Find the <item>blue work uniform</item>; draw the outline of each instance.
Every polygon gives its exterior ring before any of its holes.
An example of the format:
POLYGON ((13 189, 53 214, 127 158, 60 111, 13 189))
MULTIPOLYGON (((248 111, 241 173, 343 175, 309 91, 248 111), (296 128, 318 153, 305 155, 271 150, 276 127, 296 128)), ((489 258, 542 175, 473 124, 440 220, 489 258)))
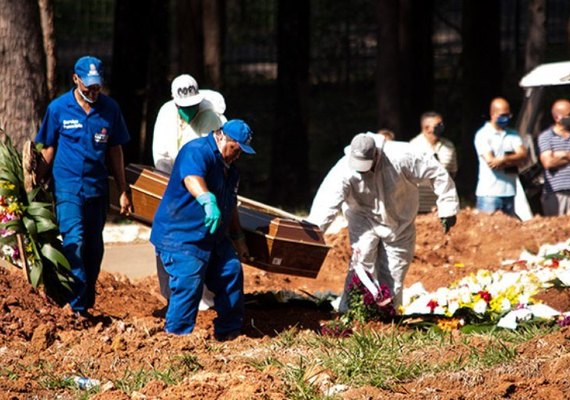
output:
POLYGON ((235 165, 225 165, 212 132, 208 136, 190 141, 182 147, 175 160, 168 185, 154 218, 152 230, 150 238, 169 275, 169 283, 171 295, 166 317, 165 330, 170 333, 185 334, 193 331, 204 284, 214 293, 214 306, 218 315, 214 322, 214 330, 217 335, 224 335, 241 330, 243 323, 243 274, 240 262, 227 235, 228 229, 237 201, 239 175, 235 165), (203 208, 185 186, 184 179, 188 176, 199 176, 205 180, 208 190, 215 195, 222 218, 222 224, 213 235, 204 224, 205 214, 203 208))
POLYGON ((104 249, 102 233, 105 222, 108 205, 108 175, 106 153, 110 147, 127 143, 129 136, 120 108, 114 100, 107 96, 100 94, 88 115, 76 100, 72 89, 50 103, 35 141, 47 147, 54 147, 53 176, 57 220, 63 239, 64 253, 70 263, 75 280, 72 297, 69 302, 74 311, 83 312, 94 306, 95 297, 95 286, 100 269, 104 249))

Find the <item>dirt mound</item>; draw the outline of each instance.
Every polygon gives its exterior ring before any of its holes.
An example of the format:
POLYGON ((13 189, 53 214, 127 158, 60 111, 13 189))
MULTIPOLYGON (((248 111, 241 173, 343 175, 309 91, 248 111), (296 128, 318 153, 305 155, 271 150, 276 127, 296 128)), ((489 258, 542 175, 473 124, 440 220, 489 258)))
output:
MULTIPOLYGON (((244 361, 245 355, 258 352, 261 345, 271 337, 293 327, 299 331, 317 331, 321 322, 334 318, 329 309, 307 302, 284 304, 273 302, 259 294, 272 290, 290 290, 300 293, 334 292, 338 294, 342 289, 351 252, 346 229, 326 238, 332 247, 317 279, 304 278, 270 273, 244 265, 247 300, 245 335, 230 343, 221 345, 213 341, 213 311, 200 312, 195 332, 183 338, 163 333, 165 301, 160 297, 156 280, 153 276, 134 283, 122 275, 102 273, 97 286, 97 303, 91 319, 75 318, 67 307, 59 307, 31 288, 19 274, 0 268, 0 353, 3 363, 0 373, 0 392, 11 398, 23 399, 33 395, 49 398, 66 393, 65 388, 55 377, 79 375, 94 377, 106 382, 140 382, 129 390, 147 398, 285 398, 286 388, 277 373, 263 372, 244 361), (167 385, 161 379, 143 379, 136 374, 151 367, 166 374, 171 373, 173 364, 189 371, 188 377, 171 377, 177 384, 167 385), (28 366, 42 365, 43 376, 36 376, 28 366), (215 345, 219 351, 210 351, 215 345)), ((418 216, 416 254, 406 279, 406 286, 421 281, 429 291, 449 284, 480 269, 520 268, 504 260, 515 260, 523 250, 536 251, 542 244, 560 242, 570 238, 570 216, 551 218, 537 217, 524 223, 501 214, 488 215, 467 208, 459 214, 457 224, 448 235, 444 235, 436 214, 418 216)), ((563 358, 553 361, 534 361, 541 347, 555 350, 566 345, 569 331, 562 330, 519 349, 523 361, 520 368, 506 371, 481 371, 476 379, 460 375, 427 377, 402 386, 402 398, 424 398, 434 391, 447 394, 439 398, 470 398, 469 393, 486 394, 492 398, 503 396, 545 398, 541 395, 548 392, 556 399, 560 385, 553 383, 564 381, 570 361, 563 358), (551 370, 551 384, 537 381, 529 366, 551 370)), ((570 295, 567 290, 552 289, 541 294, 542 300, 561 310, 570 308, 570 295)), ((396 393, 365 387, 348 391, 345 398, 395 398, 396 393)), ((116 386, 94 397, 100 399, 129 398, 116 386)))

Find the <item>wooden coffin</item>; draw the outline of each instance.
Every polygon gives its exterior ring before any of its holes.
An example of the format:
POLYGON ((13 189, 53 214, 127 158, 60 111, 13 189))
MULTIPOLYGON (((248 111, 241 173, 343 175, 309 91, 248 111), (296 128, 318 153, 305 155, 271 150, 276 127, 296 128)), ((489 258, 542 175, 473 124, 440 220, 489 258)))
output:
MULTIPOLYGON (((238 209, 240 221, 245 235, 251 258, 248 264, 266 271, 306 277, 316 278, 330 247, 325 244, 323 235, 319 228, 293 215, 280 210, 238 195, 238 209)), ((150 167, 134 164, 129 164, 126 169, 126 179, 131 189, 131 195, 133 206, 133 218, 151 226, 156 211, 168 182, 169 176, 150 167)), ((110 178, 110 195, 112 208, 118 209, 118 195, 112 178, 110 178)))

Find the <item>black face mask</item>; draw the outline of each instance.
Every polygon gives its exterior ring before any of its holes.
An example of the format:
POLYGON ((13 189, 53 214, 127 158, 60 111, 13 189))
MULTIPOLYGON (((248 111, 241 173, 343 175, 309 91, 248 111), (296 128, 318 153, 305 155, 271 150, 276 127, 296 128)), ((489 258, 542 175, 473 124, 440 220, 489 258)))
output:
POLYGON ((443 136, 445 129, 443 122, 441 122, 434 127, 434 135, 439 138, 443 136))
POLYGON ((570 116, 566 116, 562 118, 561 118, 559 122, 566 131, 570 131, 570 116))

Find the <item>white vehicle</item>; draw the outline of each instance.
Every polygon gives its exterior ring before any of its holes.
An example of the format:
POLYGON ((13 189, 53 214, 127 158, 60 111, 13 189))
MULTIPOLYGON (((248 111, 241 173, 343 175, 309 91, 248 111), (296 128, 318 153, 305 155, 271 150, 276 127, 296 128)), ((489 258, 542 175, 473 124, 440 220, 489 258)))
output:
MULTIPOLYGON (((538 150, 536 144, 538 135, 552 123, 550 108, 554 100, 561 98, 569 98, 568 87, 564 86, 570 84, 570 61, 564 61, 539 65, 523 77, 519 84, 524 90, 524 99, 517 120, 516 127, 529 151, 529 160, 520 170, 520 178, 527 198, 533 213, 540 213, 540 195, 543 183, 542 168, 538 156, 538 150)), ((517 212, 523 220, 528 219, 523 217, 517 212)))

